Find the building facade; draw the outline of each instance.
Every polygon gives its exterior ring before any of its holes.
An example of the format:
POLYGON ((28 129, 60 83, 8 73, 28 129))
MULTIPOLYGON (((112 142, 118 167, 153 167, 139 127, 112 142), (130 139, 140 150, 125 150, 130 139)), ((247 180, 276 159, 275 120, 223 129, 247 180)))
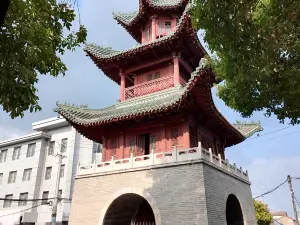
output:
POLYGON ((93 44, 86 45, 85 51, 92 60, 106 75, 120 86, 120 101, 116 104, 104 109, 97 110, 65 104, 58 104, 56 110, 61 115, 80 133, 90 139, 103 144, 103 159, 101 163, 79 166, 70 221, 72 225, 130 225, 134 224, 159 225, 189 225, 196 224, 203 225, 238 224, 252 225, 256 224, 248 174, 225 159, 225 148, 240 143, 254 133, 261 130, 260 124, 230 124, 214 106, 211 94, 211 88, 218 80, 207 62, 208 55, 202 46, 192 25, 191 16, 192 4, 187 0, 139 0, 139 11, 132 13, 118 13, 113 16, 139 44, 130 50, 118 51, 93 44))
POLYGON ((74 184, 74 178, 79 162, 84 163, 92 163, 96 160, 101 160, 101 149, 97 144, 78 134, 78 133, 65 119, 58 117, 53 118, 33 123, 32 127, 35 133, 12 139, 0 142, 0 198, 6 199, 0 202, 0 225, 6 225, 21 224, 31 224, 44 225, 51 222, 51 204, 55 195, 55 190, 57 179, 57 173, 60 173, 60 179, 59 194, 63 199, 59 202, 57 220, 61 224, 67 224, 69 217, 72 196, 74 184), (62 165, 58 172, 58 153, 63 154, 62 165), (19 199, 23 201, 9 201, 9 199, 19 199))

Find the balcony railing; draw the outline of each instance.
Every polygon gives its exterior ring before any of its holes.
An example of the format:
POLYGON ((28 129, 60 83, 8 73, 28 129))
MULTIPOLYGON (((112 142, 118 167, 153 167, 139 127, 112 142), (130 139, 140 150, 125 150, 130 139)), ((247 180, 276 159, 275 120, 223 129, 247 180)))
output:
POLYGON ((146 82, 130 87, 125 89, 125 99, 129 99, 131 98, 140 96, 156 92, 157 91, 163 90, 174 86, 173 75, 169 75, 161 78, 156 79, 146 82))
POLYGON ((217 156, 213 154, 211 149, 207 150, 201 147, 201 143, 199 143, 198 147, 186 149, 174 149, 173 151, 167 152, 154 153, 153 151, 148 155, 133 157, 132 153, 130 158, 128 158, 115 160, 113 156, 111 161, 109 161, 87 165, 78 165, 77 175, 88 175, 96 173, 104 173, 112 171, 119 171, 156 165, 168 164, 180 162, 180 163, 187 162, 187 163, 194 160, 202 160, 211 164, 220 169, 228 172, 229 174, 234 175, 244 180, 249 181, 248 172, 244 172, 241 168, 237 168, 235 164, 230 164, 228 160, 223 160, 220 154, 217 156))
MULTIPOLYGON (((130 87, 125 89, 125 99, 129 99, 131 98, 140 96, 152 93, 166 89, 174 86, 174 77, 173 75, 169 75, 161 78, 156 79, 146 82, 130 87)), ((181 85, 185 85, 186 83, 186 81, 182 78, 180 76, 180 83, 181 85)))

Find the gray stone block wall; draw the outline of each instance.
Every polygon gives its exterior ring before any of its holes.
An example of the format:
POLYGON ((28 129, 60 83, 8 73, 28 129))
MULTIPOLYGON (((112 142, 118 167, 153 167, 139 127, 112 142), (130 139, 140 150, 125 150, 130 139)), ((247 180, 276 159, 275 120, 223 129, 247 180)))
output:
POLYGON ((228 193, 236 193, 241 203, 247 225, 255 225, 252 199, 249 185, 220 171, 213 167, 206 164, 200 161, 194 163, 178 165, 173 164, 166 167, 153 167, 141 170, 129 171, 122 173, 113 173, 76 179, 70 219, 70 225, 101 225, 108 208, 114 200, 123 194, 130 193, 135 193, 145 198, 149 203, 153 209, 156 220, 156 225, 219 225, 226 224, 225 206, 228 193))

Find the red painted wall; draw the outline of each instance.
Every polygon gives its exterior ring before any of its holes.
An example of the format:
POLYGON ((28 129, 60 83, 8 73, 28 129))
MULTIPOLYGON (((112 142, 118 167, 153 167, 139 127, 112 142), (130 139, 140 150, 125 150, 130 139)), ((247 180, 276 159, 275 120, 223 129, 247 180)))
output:
POLYGON ((171 75, 173 75, 174 71, 174 67, 171 63, 170 65, 161 66, 150 70, 146 72, 136 74, 135 78, 134 79, 134 83, 135 85, 143 83, 148 81, 148 75, 151 74, 154 78, 154 74, 157 72, 161 73, 160 74, 160 78, 171 75))
MULTIPOLYGON (((138 151, 140 134, 150 133, 150 145, 151 147, 151 137, 156 136, 156 141, 153 149, 156 153, 172 151, 176 144, 178 149, 184 149, 197 146, 198 142, 201 141, 203 147, 207 149, 210 147, 216 156, 219 152, 224 158, 224 149, 218 136, 215 135, 201 125, 192 120, 183 120, 180 118, 174 120, 173 124, 164 125, 160 122, 152 122, 150 127, 149 127, 143 123, 137 124, 139 123, 133 124, 134 128, 127 128, 124 132, 108 131, 103 144, 104 149, 102 159, 104 161, 110 161, 113 155, 115 159, 129 158, 130 156, 131 150, 134 150, 134 156, 145 155, 145 152, 138 151), (178 133, 177 138, 174 138, 177 131, 178 133), (130 144, 132 140, 133 145, 130 144)), ((150 147, 150 153, 152 148, 150 147)))

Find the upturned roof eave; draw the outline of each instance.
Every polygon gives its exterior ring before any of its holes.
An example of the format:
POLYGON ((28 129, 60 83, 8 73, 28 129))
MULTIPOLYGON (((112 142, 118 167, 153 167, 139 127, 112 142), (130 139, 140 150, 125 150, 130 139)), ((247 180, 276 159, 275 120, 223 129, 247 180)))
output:
MULTIPOLYGON (((174 91, 174 93, 181 92, 171 101, 166 103, 166 105, 162 105, 158 107, 152 107, 148 110, 141 109, 131 113, 127 114, 121 114, 117 116, 116 112, 114 112, 115 108, 114 107, 119 104, 131 104, 130 101, 134 103, 134 99, 122 102, 102 110, 90 110, 86 108, 75 107, 70 105, 66 105, 58 104, 56 111, 64 117, 65 117, 68 122, 79 129, 86 130, 81 134, 84 134, 89 129, 99 128, 100 130, 103 125, 107 125, 122 121, 128 121, 133 119, 142 118, 146 116, 154 116, 158 113, 166 113, 180 106, 184 101, 184 100, 191 91, 201 77, 205 75, 207 69, 202 67, 198 67, 196 71, 194 71, 190 79, 187 84, 184 88, 174 89, 169 91, 174 91), (109 114, 113 114, 111 118, 101 119, 96 119, 99 117, 94 115, 98 114, 101 115, 105 110, 109 110, 109 114), (81 117, 90 111, 89 116, 84 116, 87 119, 79 119, 78 116, 81 117)), ((207 102, 210 106, 209 109, 220 122, 229 133, 232 137, 230 143, 225 144, 227 148, 231 146, 240 143, 247 138, 232 124, 226 120, 223 116, 217 109, 214 104, 211 96, 210 95, 207 102)), ((144 98, 151 98, 154 96, 142 96, 137 98, 143 99, 144 98)), ((156 93, 158 95, 162 93, 156 93)))
POLYGON ((164 3, 160 4, 155 3, 154 4, 152 0, 140 0, 139 5, 139 10, 134 12, 128 13, 119 13, 113 12, 113 17, 117 22, 121 24, 124 29, 139 43, 141 43, 141 37, 140 33, 138 34, 133 31, 137 25, 139 28, 140 26, 136 24, 138 24, 148 9, 173 10, 171 9, 176 10, 177 8, 184 7, 188 4, 189 0, 176 0, 174 4, 168 4, 164 3))

